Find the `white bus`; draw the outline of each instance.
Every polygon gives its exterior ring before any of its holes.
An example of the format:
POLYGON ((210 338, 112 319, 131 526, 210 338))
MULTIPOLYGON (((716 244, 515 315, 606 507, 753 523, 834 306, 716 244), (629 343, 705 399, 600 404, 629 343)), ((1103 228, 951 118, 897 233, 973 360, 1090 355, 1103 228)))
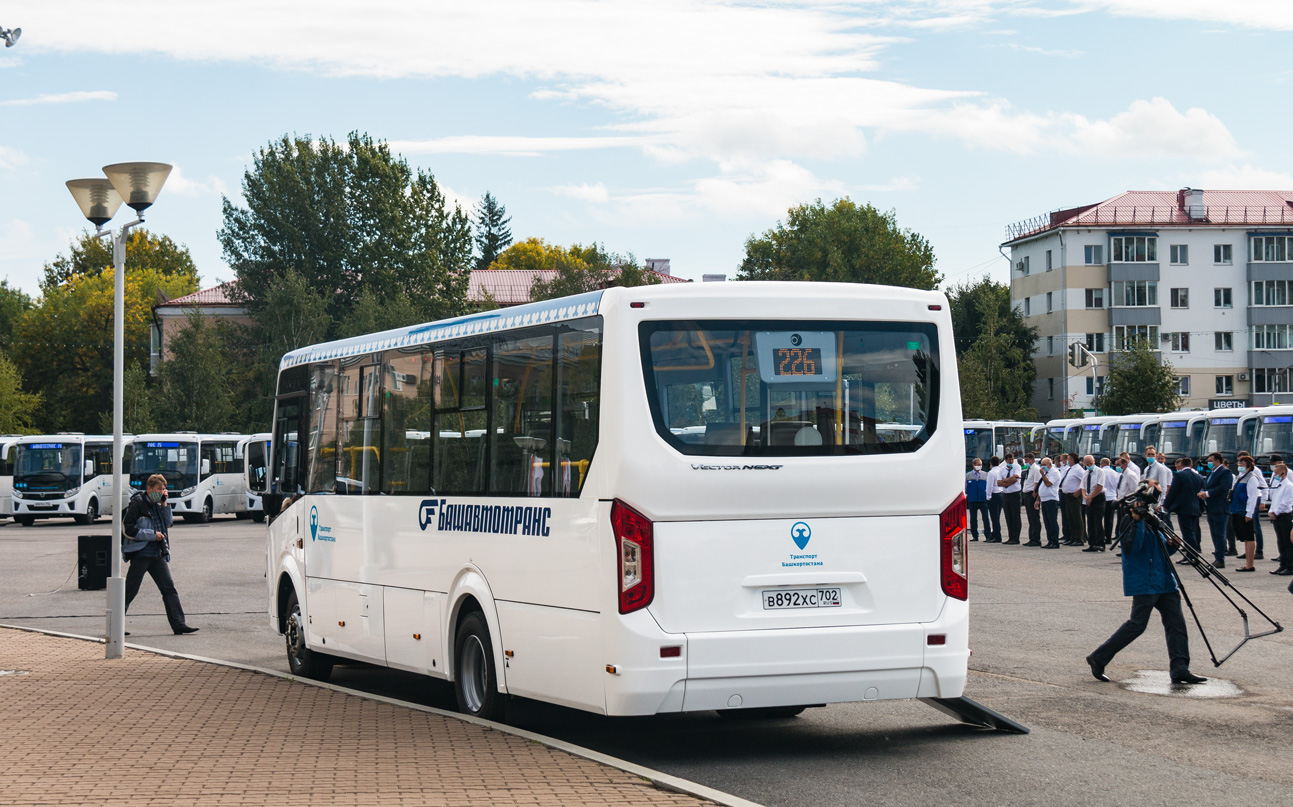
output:
POLYGON ((304 348, 282 358, 276 401, 267 552, 271 627, 285 635, 291 671, 324 679, 337 659, 352 659, 452 680, 463 712, 496 717, 509 694, 614 716, 709 710, 749 715, 796 714, 806 706, 848 701, 962 697, 969 651, 960 401, 948 300, 940 293, 859 284, 749 283, 618 288, 304 348), (919 428, 881 440, 878 428, 896 420, 919 428))
MULTIPOLYGON (((84 525, 93 524, 100 515, 110 515, 113 511, 112 436, 64 433, 55 435, 27 436, 18 439, 15 446, 11 505, 14 522, 29 527, 38 519, 69 517, 84 525)), ((125 466, 129 467, 128 453, 125 466)))
POLYGON ((1252 452, 1259 466, 1269 475, 1273 454, 1279 455, 1286 464, 1293 465, 1293 405, 1276 405, 1262 408, 1258 411, 1259 424, 1256 429, 1255 446, 1252 452))
POLYGON ((265 520, 262 498, 268 487, 268 465, 271 433, 259 433, 243 438, 240 442, 239 449, 244 465, 243 479, 245 502, 245 515, 259 523, 265 520))
POLYGON ((133 453, 130 478, 131 490, 143 490, 149 475, 160 474, 166 478, 169 495, 169 504, 175 514, 191 522, 206 523, 215 515, 245 513, 247 506, 244 494, 243 461, 240 445, 245 436, 236 434, 199 434, 192 432, 138 435, 132 439, 133 453))
POLYGON ((19 435, 0 435, 0 520, 8 518, 12 515, 13 471, 16 454, 16 447, 19 435))

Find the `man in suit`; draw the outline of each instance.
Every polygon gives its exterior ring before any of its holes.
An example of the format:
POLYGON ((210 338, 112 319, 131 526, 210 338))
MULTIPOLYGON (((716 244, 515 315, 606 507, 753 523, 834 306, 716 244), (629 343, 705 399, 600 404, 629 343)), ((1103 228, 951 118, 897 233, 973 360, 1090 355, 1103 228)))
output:
MULTIPOLYGON (((1204 478, 1193 468, 1190 458, 1184 457, 1177 460, 1176 469, 1163 504, 1166 511, 1176 513, 1179 523, 1181 536, 1185 543, 1196 551, 1201 551, 1200 517, 1201 513, 1199 494, 1204 485, 1204 478)), ((1187 560, 1180 560, 1179 564, 1187 564, 1187 560)))
POLYGON ((1234 475, 1226 465, 1221 453, 1213 453, 1208 456, 1207 463, 1209 474, 1202 490, 1197 493, 1197 498, 1205 501, 1210 534, 1213 542, 1215 559, 1213 564, 1218 568, 1224 568, 1227 551, 1227 527, 1229 523, 1229 496, 1234 480, 1234 475))

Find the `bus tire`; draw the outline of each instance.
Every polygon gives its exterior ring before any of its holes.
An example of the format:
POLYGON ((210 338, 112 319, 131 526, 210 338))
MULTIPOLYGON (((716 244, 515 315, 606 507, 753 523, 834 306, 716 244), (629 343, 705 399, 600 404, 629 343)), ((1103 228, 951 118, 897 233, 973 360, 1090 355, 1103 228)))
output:
POLYGON ((463 619, 455 641, 455 691, 459 712, 487 720, 500 721, 503 717, 505 698, 499 690, 494 654, 486 620, 481 612, 471 612, 463 619))
POLYGON ((250 514, 245 511, 235 512, 235 520, 245 520, 250 518, 250 514))
POLYGON ((252 513, 251 517, 255 523, 264 523, 266 519, 265 513, 263 511, 252 513))
POLYGON ((97 500, 92 498, 87 504, 87 509, 85 514, 73 517, 77 524, 84 525, 89 525, 94 523, 98 518, 98 507, 97 500))
POLYGON ((35 521, 34 517, 28 516, 13 516, 15 522, 24 527, 32 527, 35 521))
POLYGON ((785 719, 796 717, 808 708, 807 706, 779 706, 777 707, 759 707, 751 708, 718 710, 719 716, 727 719, 738 720, 785 719))
POLYGON ((332 657, 309 649, 306 643, 306 627, 296 592, 292 591, 289 595, 286 605, 285 636, 289 670, 293 675, 320 681, 327 681, 332 671, 334 661, 332 657))
POLYGON ((201 510, 197 513, 193 514, 191 520, 196 523, 208 523, 212 520, 213 514, 213 505, 210 498, 205 498, 201 510))

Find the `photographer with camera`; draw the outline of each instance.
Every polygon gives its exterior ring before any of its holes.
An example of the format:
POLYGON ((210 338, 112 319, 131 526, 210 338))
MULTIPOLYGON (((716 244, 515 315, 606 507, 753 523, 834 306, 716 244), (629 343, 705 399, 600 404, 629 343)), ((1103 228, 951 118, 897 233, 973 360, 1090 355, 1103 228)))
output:
POLYGON ((1169 654, 1171 681, 1178 684, 1198 684, 1208 679, 1190 673, 1187 629, 1181 605, 1181 596, 1169 557, 1179 543, 1175 538, 1167 539, 1146 519, 1161 498, 1161 490, 1154 480, 1146 480, 1134 493, 1124 498, 1120 506, 1125 515, 1120 531, 1124 595, 1133 597, 1130 618, 1107 640, 1085 659, 1094 678, 1103 682, 1111 681, 1104 671, 1118 653, 1143 633, 1154 610, 1158 611, 1163 622, 1169 654))

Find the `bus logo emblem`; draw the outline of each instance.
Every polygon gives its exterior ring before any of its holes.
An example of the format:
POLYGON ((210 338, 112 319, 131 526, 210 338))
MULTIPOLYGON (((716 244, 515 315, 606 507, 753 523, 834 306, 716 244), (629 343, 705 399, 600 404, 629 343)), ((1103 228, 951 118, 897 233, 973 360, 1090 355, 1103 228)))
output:
POLYGON ((437 500, 433 499, 421 501, 419 509, 419 525, 422 531, 425 531, 431 524, 435 523, 437 516, 437 500))
POLYGON ((319 515, 318 514, 317 506, 312 506, 310 512, 310 527, 312 542, 317 539, 319 515))
POLYGON ((795 523, 791 528, 791 538, 801 551, 805 548, 811 537, 811 528, 804 522, 800 521, 795 523))

